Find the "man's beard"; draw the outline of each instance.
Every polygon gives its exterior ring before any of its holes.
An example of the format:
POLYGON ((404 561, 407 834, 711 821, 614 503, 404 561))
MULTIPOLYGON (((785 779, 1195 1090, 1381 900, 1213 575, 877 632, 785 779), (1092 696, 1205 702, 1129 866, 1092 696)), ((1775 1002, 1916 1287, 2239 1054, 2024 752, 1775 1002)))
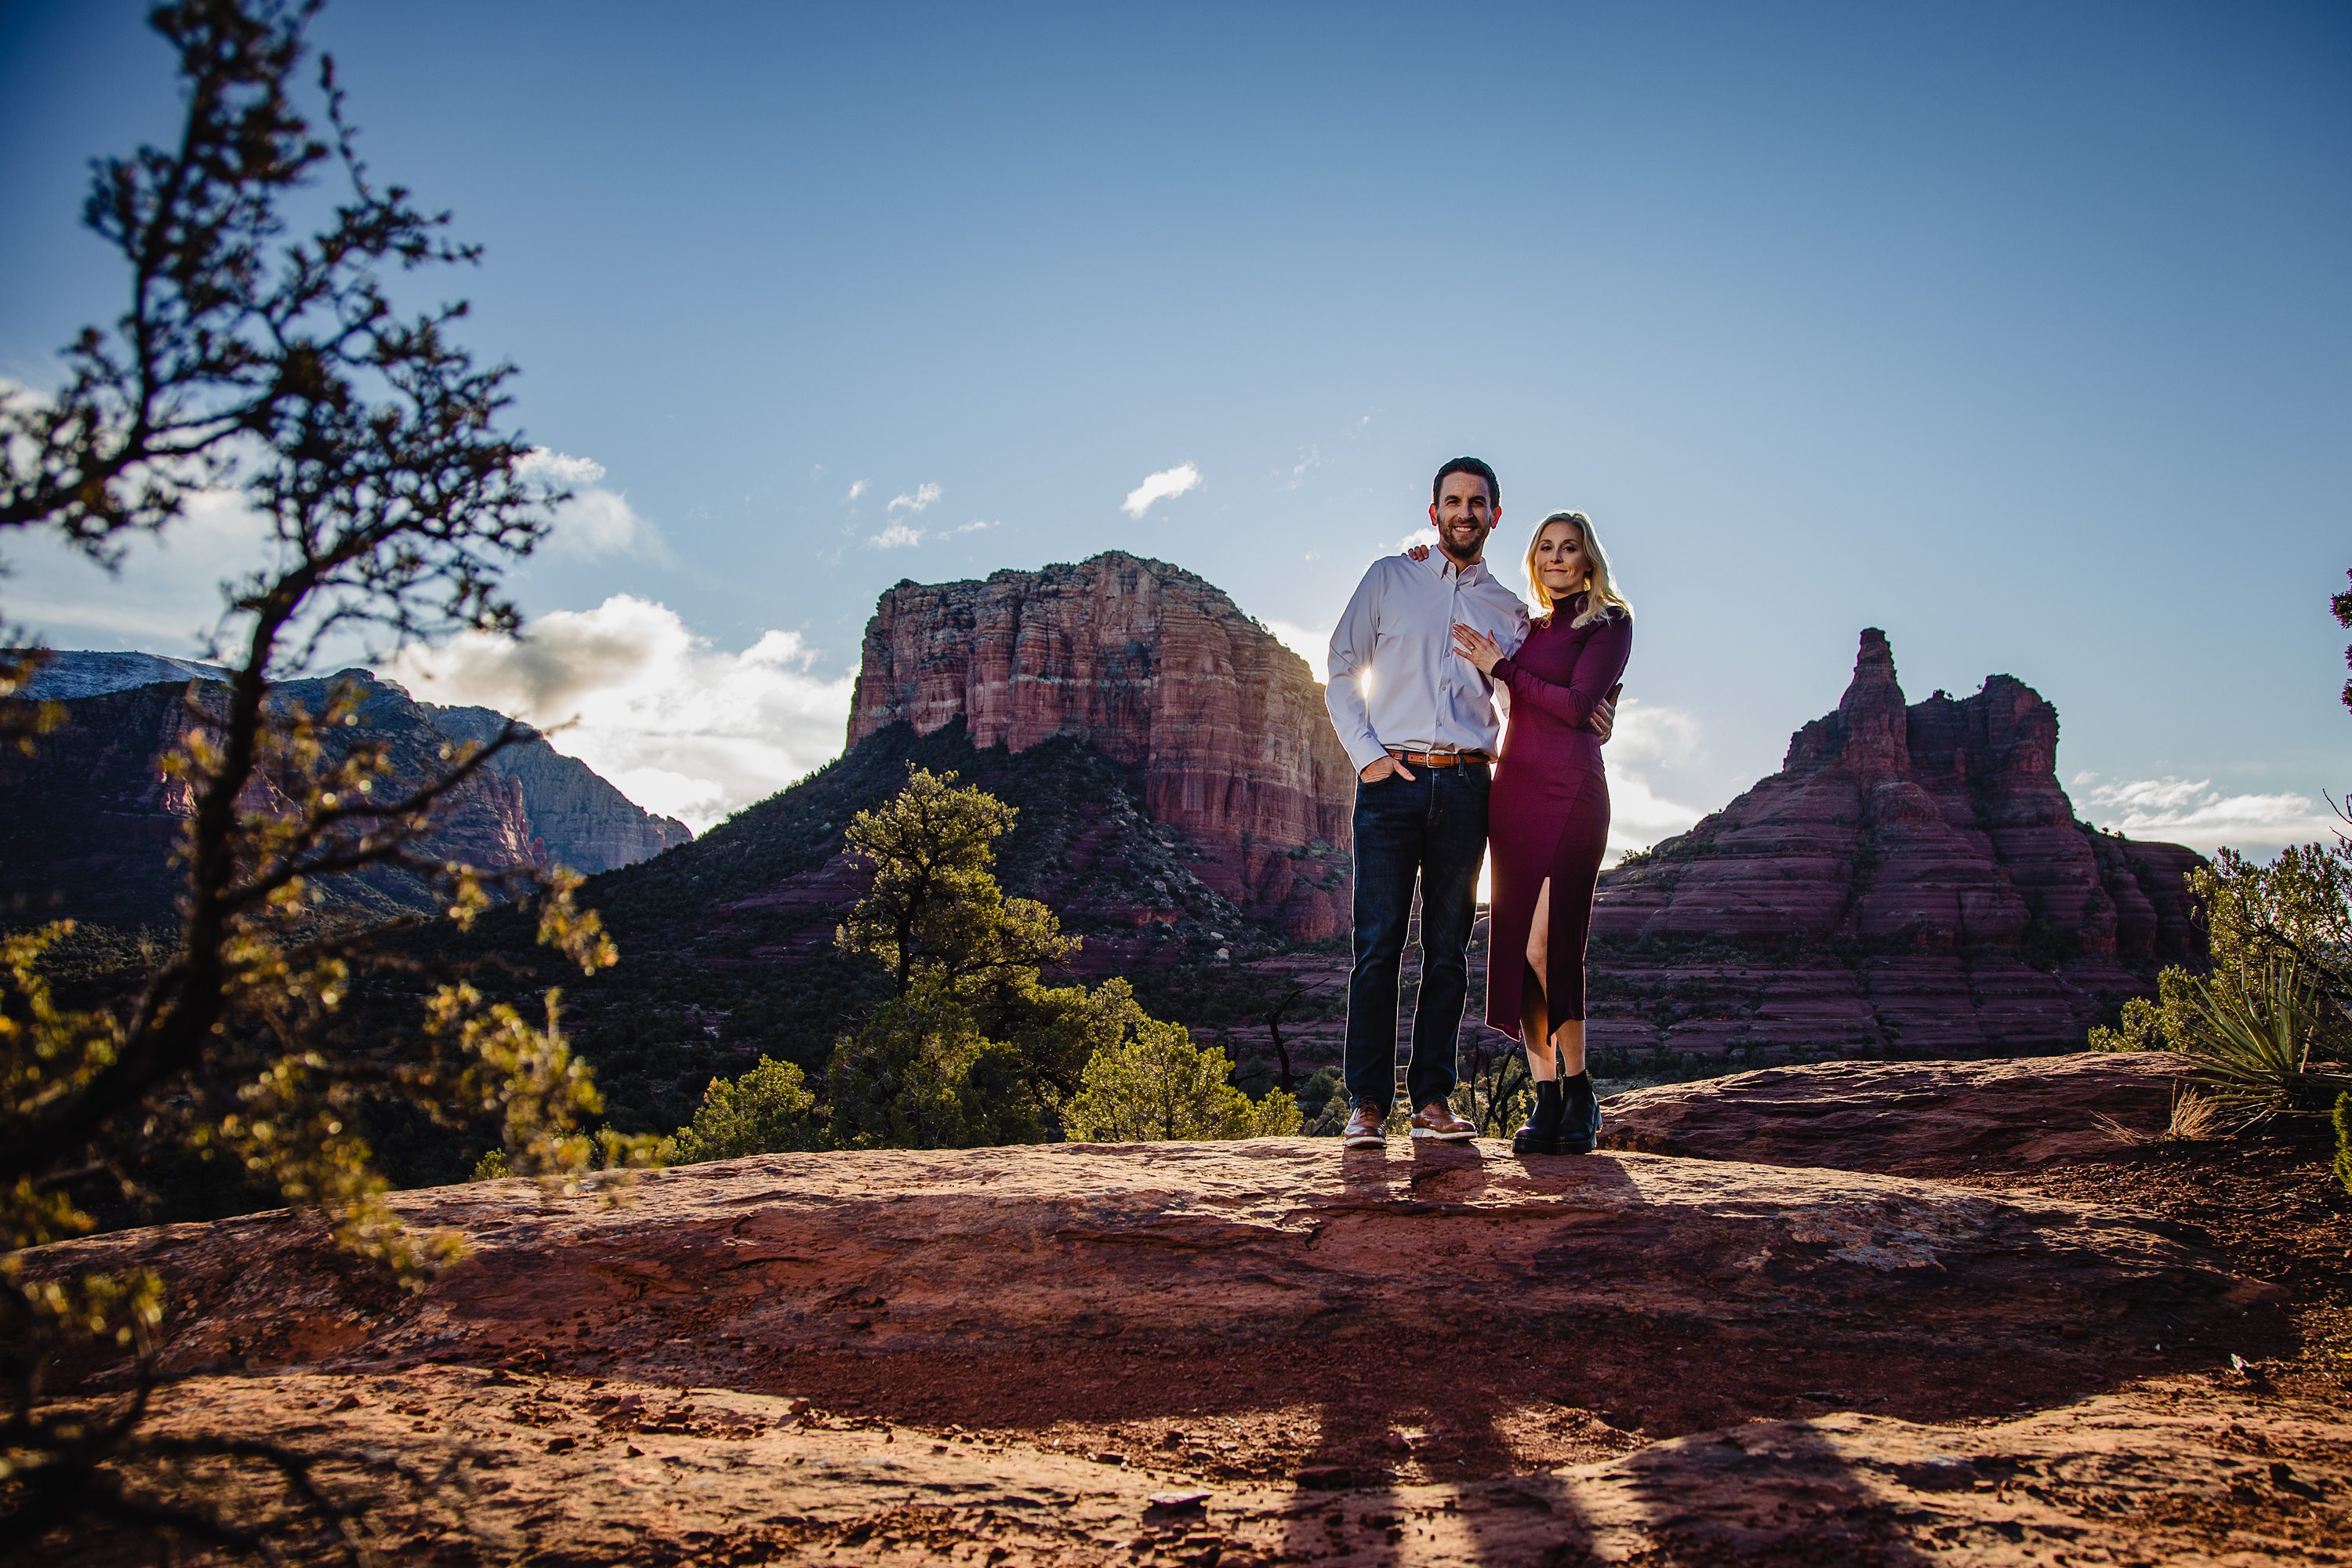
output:
POLYGON ((1481 554, 1487 531, 1482 531, 1466 544, 1458 544, 1450 531, 1441 530, 1439 533, 1440 547, 1447 555, 1457 563, 1465 565, 1476 562, 1481 554))

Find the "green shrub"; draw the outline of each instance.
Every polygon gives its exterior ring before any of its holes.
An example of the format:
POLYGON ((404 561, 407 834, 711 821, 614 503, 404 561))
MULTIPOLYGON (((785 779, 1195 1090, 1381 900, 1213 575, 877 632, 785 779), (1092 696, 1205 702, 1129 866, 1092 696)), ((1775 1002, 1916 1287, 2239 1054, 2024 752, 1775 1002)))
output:
POLYGON ((2333 1120, 2337 1146, 2334 1164, 2335 1173, 2348 1193, 2352 1193, 2352 1090, 2338 1095, 2333 1110, 2333 1120))
POLYGON ((2201 1088, 2227 1125, 2243 1128, 2280 1114, 2315 1110, 2326 1102, 2323 1095, 2352 1085, 2340 1075, 2311 1070, 2312 1047, 2327 1017, 2325 1000, 2300 965, 2290 960, 2273 959, 2251 973, 2225 971, 2192 982, 2197 1025, 2178 1050, 2189 1061, 2189 1080, 2201 1088))
POLYGON ((798 1067, 762 1055, 754 1068, 735 1079, 711 1079, 691 1123, 675 1133, 669 1156, 675 1163, 693 1163, 757 1153, 811 1150, 824 1146, 824 1129, 816 1115, 816 1101, 798 1067))
POLYGON ((1297 1099, 1276 1088, 1255 1102, 1227 1082, 1234 1065, 1222 1048, 1195 1047, 1185 1027, 1145 1017, 1120 1041, 1097 1049, 1087 1065, 1080 1091, 1066 1109, 1066 1128, 1073 1141, 1117 1142, 1191 1139, 1224 1140, 1298 1133, 1303 1121, 1297 1099))
POLYGON ((839 1043, 827 1071, 833 1140, 844 1147, 953 1148, 1043 1142, 1045 1131, 1022 1089, 1023 1063, 1013 1047, 982 1037, 970 1015, 945 986, 919 985, 910 996, 885 1003, 856 1033, 839 1043))

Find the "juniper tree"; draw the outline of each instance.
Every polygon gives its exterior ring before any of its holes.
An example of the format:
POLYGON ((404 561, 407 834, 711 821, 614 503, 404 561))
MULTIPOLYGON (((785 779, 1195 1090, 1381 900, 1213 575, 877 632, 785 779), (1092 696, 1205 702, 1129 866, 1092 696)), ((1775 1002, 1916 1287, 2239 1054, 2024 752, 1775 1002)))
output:
MULTIPOLYGON (((1005 896, 994 875, 995 847, 1015 826, 1016 809, 949 774, 913 768, 905 787, 890 801, 857 815, 846 834, 851 849, 874 869, 874 884, 836 932, 841 947, 883 963, 898 982, 896 994, 838 1044, 825 1073, 832 1138, 844 1146, 961 1146, 1039 1141, 1069 1115, 1084 1086, 1141 1037, 1177 1027, 1150 1018, 1122 977, 1093 986, 1045 984, 1042 970, 1080 951, 1050 909, 1038 901, 1005 896)), ((1161 1051, 1129 1060, 1123 1084, 1160 1068, 1192 1074, 1200 1063, 1161 1051)), ((1226 1089, 1246 1110, 1252 1102, 1226 1089)))
MULTIPOLYGON (((0 1326, 9 1399, 0 1442, 0 1556, 90 1515, 215 1546, 268 1552, 261 1526, 158 1486, 161 1469, 214 1459, 275 1470, 295 1501, 349 1544, 351 1509, 312 1475, 320 1455, 228 1433, 154 1435, 143 1419, 163 1307, 161 1282, 149 1274, 75 1275, 29 1250, 90 1227, 89 1197, 173 1150, 214 1151, 330 1228, 336 1241, 415 1285, 457 1251, 453 1238, 411 1235, 393 1214, 359 1122, 367 1098, 394 1097, 446 1120, 493 1126, 510 1169, 574 1184, 595 1166, 644 1161, 650 1143, 583 1131, 602 1108, 591 1075, 563 1040, 553 991, 532 1015, 418 974, 424 1009, 404 1048, 339 1054, 327 1028, 360 978, 394 959, 390 927, 359 930, 318 912, 322 880, 396 866, 427 880, 447 919, 466 926, 501 894, 536 906, 539 937, 590 973, 615 958, 594 916, 573 904, 573 879, 528 867, 480 871, 424 852, 436 814, 520 731, 447 751, 428 778, 393 783, 384 747, 349 740, 358 694, 342 689, 306 708, 272 692, 323 656, 520 625, 500 574, 545 536, 555 493, 517 471, 530 447, 504 424, 509 368, 479 365, 453 335, 465 306, 404 310, 393 279, 477 259, 400 187, 378 185, 359 159, 331 59, 319 59, 314 99, 301 79, 314 2, 177 0, 150 16, 176 55, 185 103, 176 142, 99 163, 83 217, 127 267, 128 304, 112 328, 89 328, 66 349, 64 384, 0 405, 0 528, 47 534, 110 566, 137 535, 170 531, 199 491, 236 496, 267 535, 269 564, 229 584, 213 656, 231 667, 225 698, 188 700, 186 737, 163 761, 186 800, 178 937, 112 1005, 69 1009, 51 995, 41 956, 65 928, 12 933, 0 956, 0 1326), (92 1342, 132 1359, 129 1391, 111 1410, 60 1407, 43 1382, 57 1352, 92 1342), (287 199, 322 181, 333 186, 332 216, 315 234, 289 236, 287 199)), ((39 656, 19 652, 0 673, 0 697, 14 691, 39 656)), ((42 718, 17 703, 11 732, 32 745, 42 718)))

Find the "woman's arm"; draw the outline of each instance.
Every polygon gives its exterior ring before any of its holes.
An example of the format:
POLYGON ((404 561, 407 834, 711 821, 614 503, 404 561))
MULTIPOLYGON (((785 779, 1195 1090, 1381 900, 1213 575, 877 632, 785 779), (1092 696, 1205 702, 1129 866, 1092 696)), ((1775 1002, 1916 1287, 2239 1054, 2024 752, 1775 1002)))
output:
POLYGON ((1562 685, 1536 676, 1507 656, 1496 660, 1491 668, 1491 678, 1508 686, 1515 702, 1522 700, 1574 728, 1586 727, 1596 706, 1620 679, 1631 655, 1632 618, 1618 613, 1608 617, 1580 648, 1570 684, 1562 685))

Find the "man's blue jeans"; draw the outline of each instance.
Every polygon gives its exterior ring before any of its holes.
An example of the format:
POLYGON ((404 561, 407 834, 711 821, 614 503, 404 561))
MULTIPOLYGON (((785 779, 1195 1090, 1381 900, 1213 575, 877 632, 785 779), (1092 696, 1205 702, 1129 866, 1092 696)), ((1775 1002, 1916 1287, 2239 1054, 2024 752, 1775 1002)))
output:
POLYGON ((1477 762, 1445 767, 1412 766, 1411 781, 1393 774, 1372 784, 1358 783, 1353 818, 1354 849, 1353 948, 1344 1067, 1349 1106, 1371 1105, 1385 1114, 1393 1100, 1400 973, 1416 880, 1420 881, 1422 984, 1414 1018, 1407 1088, 1413 1109, 1448 1098, 1457 1082, 1456 1040, 1467 991, 1466 948, 1474 922, 1476 879, 1486 847, 1490 769, 1477 762))

